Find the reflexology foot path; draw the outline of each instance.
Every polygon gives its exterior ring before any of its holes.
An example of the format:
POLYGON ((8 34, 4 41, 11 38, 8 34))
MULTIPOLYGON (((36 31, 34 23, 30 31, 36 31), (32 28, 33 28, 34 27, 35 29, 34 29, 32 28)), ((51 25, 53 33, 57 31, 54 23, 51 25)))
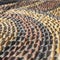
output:
MULTIPOLYGON (((17 8, 17 6, 10 9, 5 10, 1 8, 4 12, 1 14, 0 15, 0 60, 60 60, 59 56, 60 58, 60 17, 59 13, 60 13, 59 9, 60 7, 59 8, 60 1, 47 1, 43 0, 43 1, 38 0, 38 1, 36 1, 32 4, 32 1, 30 6, 30 4, 25 5, 25 7, 20 5, 22 7, 17 8), (37 4, 35 3, 39 1, 40 2, 40 3, 37 4), (49 9, 48 6, 45 5, 49 5, 49 9)), ((28 1, 26 0, 25 4, 28 1)))

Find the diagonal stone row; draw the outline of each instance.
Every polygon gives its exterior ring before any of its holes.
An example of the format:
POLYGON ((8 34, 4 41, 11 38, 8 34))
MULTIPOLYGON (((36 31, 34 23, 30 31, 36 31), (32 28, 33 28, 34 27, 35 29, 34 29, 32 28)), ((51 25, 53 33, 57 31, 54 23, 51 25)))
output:
POLYGON ((15 23, 13 21, 4 19, 2 21, 2 18, 0 18, 0 22, 1 24, 0 23, 1 27, 0 31, 1 29, 0 38, 0 50, 2 50, 2 43, 3 45, 5 41, 6 42, 5 45, 7 44, 9 40, 11 40, 15 39, 15 38, 17 35, 17 27, 15 27, 15 23), (15 33, 14 34, 14 32, 15 32, 15 33))
MULTIPOLYGON (((42 11, 46 12, 52 10, 56 8, 60 5, 60 1, 58 0, 53 0, 55 1, 49 0, 31 0, 33 1, 29 0, 30 1, 26 0, 18 0, 20 1, 16 0, 18 2, 8 4, 4 4, 4 6, 1 2, 2 5, 0 5, 0 10, 1 8, 0 13, 1 13, 5 12, 10 9, 19 8, 30 9, 40 12, 38 11, 42 11)), ((13 0, 13 1, 14 1, 15 0, 13 0)), ((8 1, 7 0, 7 2, 8 2, 8 1)))

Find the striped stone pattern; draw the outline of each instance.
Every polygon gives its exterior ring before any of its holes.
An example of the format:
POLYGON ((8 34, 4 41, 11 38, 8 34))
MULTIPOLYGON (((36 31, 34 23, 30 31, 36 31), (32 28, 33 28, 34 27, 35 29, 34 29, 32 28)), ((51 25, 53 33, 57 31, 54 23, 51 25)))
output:
POLYGON ((9 0, 7 1, 8 0, 4 1, 4 0, 0 2, 2 2, 4 3, 0 5, 0 60, 60 60, 60 0, 52 0, 54 1, 50 0, 18 0, 14 2, 14 0, 12 0, 9 2, 9 0), (10 2, 12 1, 12 3, 10 2))

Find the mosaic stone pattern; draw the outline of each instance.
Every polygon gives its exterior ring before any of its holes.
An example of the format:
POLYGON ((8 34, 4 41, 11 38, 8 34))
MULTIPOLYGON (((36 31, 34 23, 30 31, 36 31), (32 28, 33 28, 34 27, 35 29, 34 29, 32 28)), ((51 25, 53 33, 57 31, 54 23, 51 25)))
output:
MULTIPOLYGON (((10 2, 6 0, 8 3, 9 4, 5 3, 1 5, 0 6, 0 60, 60 60, 60 0, 19 0, 19 1, 17 0, 17 2, 10 3, 10 2)), ((4 0, 3 1, 4 3, 4 0)))

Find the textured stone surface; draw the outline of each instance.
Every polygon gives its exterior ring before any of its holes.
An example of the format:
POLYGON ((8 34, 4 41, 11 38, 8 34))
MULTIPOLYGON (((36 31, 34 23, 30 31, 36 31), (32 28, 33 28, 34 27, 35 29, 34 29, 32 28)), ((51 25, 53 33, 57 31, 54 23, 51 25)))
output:
POLYGON ((60 6, 60 1, 58 0, 52 0, 54 1, 50 0, 24 0, 20 2, 13 3, 2 5, 0 5, 0 60, 59 60, 60 58, 60 8, 59 4, 60 6))

